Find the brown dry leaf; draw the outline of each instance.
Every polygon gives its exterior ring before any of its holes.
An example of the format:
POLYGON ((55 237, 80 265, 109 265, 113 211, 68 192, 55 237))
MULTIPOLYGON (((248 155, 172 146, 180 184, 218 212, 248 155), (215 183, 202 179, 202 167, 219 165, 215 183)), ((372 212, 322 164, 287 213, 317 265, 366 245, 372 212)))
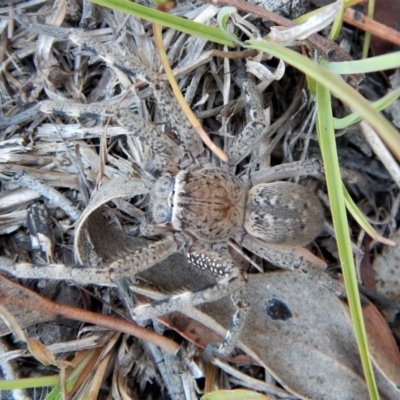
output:
POLYGON ((24 332, 15 317, 4 307, 0 304, 0 316, 7 325, 11 331, 14 335, 17 341, 21 341, 26 343, 31 354, 40 362, 44 365, 59 365, 55 358, 53 354, 43 344, 38 341, 29 338, 24 332))
POLYGON ((17 342, 18 341, 27 343, 28 339, 23 331, 21 327, 18 323, 16 319, 3 305, 0 305, 0 316, 13 334, 17 342))
POLYGON ((386 377, 400 388, 400 354, 396 342, 386 321, 374 305, 370 303, 365 307, 363 309, 364 320, 368 336, 368 341, 371 353, 375 364, 386 377))
POLYGON ((90 387, 88 391, 88 398, 95 399, 99 397, 99 393, 108 368, 112 367, 112 363, 110 363, 110 360, 113 360, 115 349, 114 352, 110 352, 104 357, 96 368, 90 387))
MULTIPOLYGON (((331 399, 368 398, 368 392, 364 381, 351 325, 344 308, 336 296, 319 284, 302 275, 284 272, 251 276, 248 284, 252 306, 241 338, 243 342, 257 353, 265 366, 281 383, 285 388, 302 398, 326 398, 327 393, 336 393, 331 399)), ((203 308, 219 321, 223 321, 223 325, 227 324, 226 311, 228 304, 221 303, 212 308, 208 307, 203 308)))
MULTIPOLYGON (((56 311, 51 308, 44 309, 44 308, 31 309, 28 307, 21 307, 22 303, 27 304, 31 299, 38 305, 40 302, 40 296, 35 294, 33 299, 28 298, 34 292, 27 291, 21 286, 7 279, 0 275, 0 304, 6 305, 19 325, 23 329, 34 324, 50 321, 56 319, 57 315, 56 311), (18 302, 12 299, 21 299, 21 304, 18 302), (10 308, 12 304, 16 305, 12 309, 10 308)), ((0 320, 0 337, 10 333, 10 330, 8 326, 0 320)))
POLYGON ((44 365, 58 365, 58 364, 54 356, 51 352, 47 350, 46 346, 45 346, 41 343, 39 341, 27 338, 27 342, 28 348, 34 357, 40 362, 44 365))

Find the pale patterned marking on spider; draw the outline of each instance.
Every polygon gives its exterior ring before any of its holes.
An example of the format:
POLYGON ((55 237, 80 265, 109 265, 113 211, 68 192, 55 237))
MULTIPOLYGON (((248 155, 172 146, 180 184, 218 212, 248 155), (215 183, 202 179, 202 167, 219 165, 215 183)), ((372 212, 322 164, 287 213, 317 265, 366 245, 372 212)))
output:
MULTIPOLYGON (((61 104, 56 102, 46 101, 37 106, 37 110, 48 112, 59 112, 77 116, 90 115, 114 115, 120 123, 131 128, 158 153, 178 163, 175 175, 169 171, 157 181, 151 194, 151 204, 156 231, 164 233, 164 239, 144 247, 102 268, 62 268, 55 266, 30 266, 26 264, 3 264, 0 268, 20 277, 31 278, 72 279, 82 284, 101 284, 112 285, 123 277, 128 277, 148 268, 177 251, 185 251, 191 263, 217 276, 220 280, 205 288, 169 297, 158 302, 137 307, 132 313, 139 319, 144 319, 205 302, 213 301, 230 294, 236 309, 230 329, 218 350, 219 354, 227 354, 232 350, 243 326, 249 305, 246 292, 246 277, 231 260, 216 253, 204 250, 207 244, 221 242, 233 238, 262 257, 280 266, 305 271, 312 270, 313 266, 301 257, 293 256, 287 250, 280 258, 279 245, 286 240, 291 246, 302 245, 313 240, 323 226, 323 211, 318 199, 305 188, 291 183, 261 184, 248 191, 243 182, 232 174, 220 168, 203 168, 194 162, 186 171, 178 171, 183 154, 178 145, 129 111, 123 111, 100 104, 91 105, 61 104), (275 247, 270 251, 265 239, 271 241, 275 247), (280 214, 286 210, 292 210, 286 217, 280 214), (302 211, 298 216, 295 211, 299 206, 302 211), (141 128, 135 130, 135 124, 141 128), (191 250, 195 244, 196 251, 191 250)), ((136 78, 144 80, 153 87, 155 96, 161 103, 160 108, 174 124, 185 151, 192 159, 198 157, 203 151, 196 134, 188 130, 188 123, 155 74, 136 62, 128 59, 79 30, 49 27, 33 23, 29 29, 63 39, 69 39, 95 53, 111 65, 136 78)), ((250 122, 228 151, 232 166, 250 152, 253 146, 259 139, 264 126, 260 101, 252 98, 256 93, 252 81, 245 81, 243 85, 248 102, 247 112, 250 122)), ((29 119, 26 114, 0 122, 8 124, 29 119)))

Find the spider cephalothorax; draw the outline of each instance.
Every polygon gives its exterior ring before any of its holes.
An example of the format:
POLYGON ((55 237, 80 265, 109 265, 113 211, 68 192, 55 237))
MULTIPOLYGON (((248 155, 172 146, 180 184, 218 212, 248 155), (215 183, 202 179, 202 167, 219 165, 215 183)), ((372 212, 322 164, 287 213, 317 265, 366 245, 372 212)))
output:
POLYGON ((156 223, 170 223, 173 229, 179 231, 187 231, 199 239, 209 242, 222 241, 231 237, 243 226, 246 191, 242 182, 232 174, 219 168, 203 168, 196 170, 179 172, 175 177, 162 177, 157 181, 153 195, 153 215, 156 223), (167 198, 167 202, 162 201, 167 198))

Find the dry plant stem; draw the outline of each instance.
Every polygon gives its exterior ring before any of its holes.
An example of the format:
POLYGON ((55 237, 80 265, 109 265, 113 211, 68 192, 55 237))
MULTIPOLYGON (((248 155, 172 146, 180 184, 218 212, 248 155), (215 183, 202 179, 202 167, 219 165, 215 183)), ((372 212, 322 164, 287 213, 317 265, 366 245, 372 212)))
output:
POLYGON ((23 172, 22 174, 14 176, 13 182, 24 187, 35 191, 39 193, 39 194, 53 202, 74 220, 78 220, 80 218, 81 212, 63 195, 55 189, 48 186, 41 182, 37 179, 23 172))
POLYGON ((277 389, 276 386, 267 383, 251 377, 239 371, 224 361, 216 358, 213 360, 213 364, 230 375, 240 380, 240 384, 254 390, 258 390, 284 398, 297 398, 291 395, 286 391, 277 389))
MULTIPOLYGON (((232 59, 246 59, 251 57, 255 57, 259 52, 255 50, 234 51, 230 52, 228 51, 224 51, 213 49, 204 53, 194 62, 184 67, 174 69, 172 72, 175 77, 186 74, 197 68, 202 65, 208 62, 213 58, 216 57, 232 59)), ((166 74, 161 74, 159 79, 167 80, 166 74)))
POLYGON ((80 22, 80 28, 81 26, 84 30, 85 29, 91 28, 96 25, 96 20, 94 16, 93 16, 95 12, 95 5, 91 2, 88 0, 83 0, 82 9, 82 14, 80 22))
MULTIPOLYGON (((278 25, 286 27, 292 27, 297 25, 294 22, 264 8, 243 0, 203 0, 206 2, 218 6, 232 6, 237 8, 238 10, 254 14, 261 18, 272 22, 278 25)), ((317 34, 314 34, 307 38, 307 40, 310 44, 325 55, 325 57, 331 61, 352 61, 352 57, 348 54, 335 43, 317 34)))
MULTIPOLYGON (((11 298, 3 295, 3 305, 7 307, 7 303, 14 308, 19 307, 22 309, 41 310, 45 313, 56 314, 62 317, 96 325, 102 326, 109 329, 118 331, 132 335, 142 340, 148 341, 160 347, 169 353, 174 354, 179 350, 180 346, 172 340, 163 337, 153 332, 126 321, 121 320, 110 316, 97 314, 93 312, 72 307, 54 302, 43 297, 30 290, 20 286, 20 292, 21 296, 17 298, 15 297, 11 298)), ((0 279, 7 280, 6 278, 0 275, 0 279)))
POLYGON ((2 192, 0 204, 0 212, 5 212, 13 208, 18 204, 24 204, 32 202, 40 198, 40 194, 36 191, 24 188, 20 188, 12 191, 6 191, 2 192))
POLYGON ((169 79, 169 82, 172 88, 177 100, 181 106, 190 122, 192 123, 193 127, 199 135, 204 144, 216 155, 223 161, 226 162, 228 159, 225 153, 219 147, 214 144, 202 127, 200 123, 186 102, 173 75, 170 65, 169 65, 165 50, 163 46, 162 37, 161 26, 157 24, 153 24, 153 29, 155 37, 155 41, 160 57, 161 61, 169 79))
POLYGON ((389 151, 386 146, 379 137, 374 130, 367 122, 363 121, 359 123, 363 134, 365 139, 370 146, 381 161, 395 182, 400 188, 400 168, 398 164, 389 151))
POLYGON ((366 16, 360 12, 351 8, 346 8, 343 15, 343 21, 357 28, 370 33, 373 35, 400 46, 400 32, 374 20, 366 16))
MULTIPOLYGON (((181 147, 190 152, 195 156, 199 155, 202 151, 202 144, 200 139, 194 132, 193 127, 184 114, 175 97, 171 96, 167 87, 159 78, 155 72, 149 69, 133 58, 122 57, 119 53, 110 47, 103 44, 81 30, 65 28, 59 28, 51 26, 32 23, 31 20, 22 14, 16 14, 16 19, 23 25, 29 27, 30 31, 40 34, 46 34, 62 40, 70 40, 78 45, 85 46, 85 49, 99 56, 106 62, 127 74, 136 80, 140 80, 149 84, 158 103, 158 106, 171 125, 174 129, 181 142, 181 147)), ((103 116, 114 116, 119 114, 119 120, 122 125, 128 124, 133 120, 137 123, 128 127, 139 136, 142 133, 149 146, 157 153, 163 151, 159 142, 165 137, 150 127, 140 118, 136 117, 135 113, 128 110, 118 110, 114 108, 113 112, 108 112, 111 110, 103 110, 107 113, 103 116), (153 137, 146 131, 153 131, 153 137), (138 124, 142 124, 140 128, 137 127, 138 124)), ((104 104, 98 103, 95 107, 104 109, 104 104)), ((47 102, 42 102, 38 107, 43 107, 47 102)), ((178 151, 180 147, 174 146, 174 150, 178 151)), ((46 112, 43 108, 39 110, 46 112)))
POLYGON ((39 5, 46 2, 48 0, 40 0, 24 1, 19 4, 11 5, 19 2, 19 0, 11 1, 6 0, 8 1, 1 2, 0 5, 6 4, 9 6, 1 8, 0 9, 0 13, 3 14, 12 12, 15 9, 20 9, 29 8, 33 6, 39 5))

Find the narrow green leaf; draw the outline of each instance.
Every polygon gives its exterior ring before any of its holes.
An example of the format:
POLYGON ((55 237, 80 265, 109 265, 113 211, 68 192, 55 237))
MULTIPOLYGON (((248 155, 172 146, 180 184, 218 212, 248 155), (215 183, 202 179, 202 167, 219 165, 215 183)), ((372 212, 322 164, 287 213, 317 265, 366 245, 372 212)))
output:
POLYGON ((339 36, 341 31, 343 14, 345 7, 345 2, 341 0, 341 8, 334 20, 331 30, 328 37, 331 40, 336 40, 339 36))
POLYGON ((206 39, 216 43, 233 47, 237 46, 221 31, 217 28, 192 21, 147 7, 125 0, 89 0, 94 3, 142 18, 149 21, 192 35, 206 39))
POLYGON ((235 7, 223 7, 218 13, 217 18, 218 24, 222 32, 235 43, 242 45, 243 43, 239 41, 237 37, 228 30, 227 23, 229 20, 231 14, 238 11, 235 7))
MULTIPOLYGON (((370 32, 366 31, 364 35, 363 49, 362 52, 362 58, 365 59, 368 57, 369 49, 370 48, 371 36, 370 32)), ((373 19, 374 15, 375 5, 375 0, 369 0, 367 6, 367 16, 372 19, 373 19)))
POLYGON ((349 232, 343 189, 340 172, 336 144, 332 118, 331 95, 327 87, 319 82, 317 84, 317 129, 319 142, 324 163, 329 198, 332 217, 336 235, 339 254, 348 300, 351 316, 365 376, 371 400, 378 400, 379 397, 370 359, 368 346, 357 282, 349 232))
MULTIPOLYGON (((376 110, 381 111, 386 108, 400 97, 400 88, 397 88, 375 102, 369 104, 376 110)), ((333 118, 334 124, 334 129, 343 129, 348 127, 362 120, 362 119, 358 113, 354 113, 342 118, 333 118)))
POLYGON ((400 51, 391 53, 360 60, 337 62, 329 62, 325 60, 321 60, 321 65, 326 69, 335 74, 350 74, 367 73, 376 72, 384 70, 393 69, 400 67, 400 51))
POLYGON ((275 44, 259 40, 250 40, 246 42, 246 47, 263 51, 281 59, 293 66, 307 75, 309 75, 319 83, 325 86, 333 94, 340 99, 355 111, 373 127, 398 160, 400 160, 400 135, 396 128, 380 114, 370 106, 369 102, 364 98, 355 90, 336 75, 330 72, 308 58, 293 51, 275 44))
POLYGON ((58 384, 59 377, 56 375, 52 376, 47 376, 31 378, 26 378, 14 380, 10 380, 0 381, 0 391, 7 390, 25 389, 30 388, 42 387, 53 386, 58 384))

